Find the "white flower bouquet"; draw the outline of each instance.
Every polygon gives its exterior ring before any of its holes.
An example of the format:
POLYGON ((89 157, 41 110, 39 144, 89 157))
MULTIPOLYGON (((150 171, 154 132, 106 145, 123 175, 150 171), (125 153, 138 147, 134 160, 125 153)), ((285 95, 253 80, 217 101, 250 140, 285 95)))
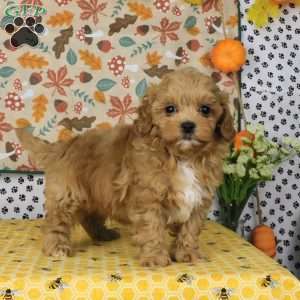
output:
POLYGON ((300 139, 284 138, 281 143, 274 143, 267 138, 264 133, 264 127, 260 125, 249 125, 246 129, 237 133, 229 155, 224 162, 224 183, 219 187, 217 192, 220 206, 220 217, 222 224, 236 231, 241 213, 249 198, 258 183, 263 181, 272 180, 274 170, 284 161, 300 153, 300 139))

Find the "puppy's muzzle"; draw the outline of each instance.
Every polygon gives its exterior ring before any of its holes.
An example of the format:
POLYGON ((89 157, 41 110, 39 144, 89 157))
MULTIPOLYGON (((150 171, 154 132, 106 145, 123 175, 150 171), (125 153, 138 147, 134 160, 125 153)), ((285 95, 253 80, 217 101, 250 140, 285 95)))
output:
POLYGON ((197 125, 193 122, 189 121, 184 121, 186 122, 181 123, 181 128, 183 135, 184 138, 186 139, 190 139, 192 136, 195 130, 196 126, 197 125))

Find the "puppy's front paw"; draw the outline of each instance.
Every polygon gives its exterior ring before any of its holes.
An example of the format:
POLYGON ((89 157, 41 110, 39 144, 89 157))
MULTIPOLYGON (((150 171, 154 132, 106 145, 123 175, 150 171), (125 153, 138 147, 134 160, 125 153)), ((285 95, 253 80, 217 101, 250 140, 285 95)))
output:
POLYGON ((47 246, 49 247, 44 246, 43 250, 45 254, 45 255, 50 256, 57 257, 61 257, 72 256, 72 250, 70 246, 65 244, 55 244, 57 245, 53 245, 47 246))
POLYGON ((171 259, 168 253, 167 252, 165 253, 154 254, 151 256, 143 256, 140 258, 140 262, 142 266, 147 267, 163 267, 167 266, 171 264, 171 259))
POLYGON ((196 263, 201 257, 201 256, 198 249, 191 249, 181 248, 181 247, 176 249, 174 254, 171 256, 178 262, 192 263, 196 263))

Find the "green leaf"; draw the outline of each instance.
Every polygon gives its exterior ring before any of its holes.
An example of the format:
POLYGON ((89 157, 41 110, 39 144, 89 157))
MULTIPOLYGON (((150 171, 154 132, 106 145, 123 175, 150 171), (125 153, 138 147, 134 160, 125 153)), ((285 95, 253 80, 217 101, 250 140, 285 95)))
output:
POLYGON ((49 127, 50 128, 52 129, 57 120, 57 116, 55 114, 54 117, 47 122, 45 126, 42 126, 44 127, 40 129, 39 134, 40 135, 45 136, 47 132, 51 132, 50 131, 49 127))
POLYGON ((66 59, 67 57, 67 62, 71 65, 75 65, 77 61, 77 57, 75 52, 70 48, 68 51, 67 55, 66 59))
POLYGON ((98 82, 96 86, 99 89, 97 90, 103 91, 107 91, 111 89, 116 83, 116 82, 110 79, 102 79, 99 81, 98 82))
POLYGON ((138 97, 142 98, 145 94, 145 92, 147 88, 147 83, 146 79, 141 80, 137 85, 136 88, 136 93, 138 97))
POLYGON ((129 47, 137 43, 132 39, 133 38, 127 37, 126 36, 121 38, 120 37, 119 44, 123 47, 129 47))
POLYGON ((184 28, 191 28, 195 26, 197 22, 197 21, 196 17, 192 16, 189 16, 186 20, 184 24, 184 28))
POLYGON ((5 78, 6 78, 12 75, 12 74, 17 70, 11 67, 3 67, 1 68, 0 69, 0 77, 5 78))

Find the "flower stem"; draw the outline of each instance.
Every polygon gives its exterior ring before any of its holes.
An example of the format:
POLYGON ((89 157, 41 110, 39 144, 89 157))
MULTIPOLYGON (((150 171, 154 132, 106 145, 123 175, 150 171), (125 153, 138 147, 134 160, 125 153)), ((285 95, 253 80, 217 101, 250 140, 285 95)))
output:
POLYGON ((258 222, 259 224, 257 225, 262 225, 263 221, 262 220, 262 211, 260 205, 260 200, 259 193, 257 185, 256 188, 255 192, 256 198, 257 208, 258 222))

